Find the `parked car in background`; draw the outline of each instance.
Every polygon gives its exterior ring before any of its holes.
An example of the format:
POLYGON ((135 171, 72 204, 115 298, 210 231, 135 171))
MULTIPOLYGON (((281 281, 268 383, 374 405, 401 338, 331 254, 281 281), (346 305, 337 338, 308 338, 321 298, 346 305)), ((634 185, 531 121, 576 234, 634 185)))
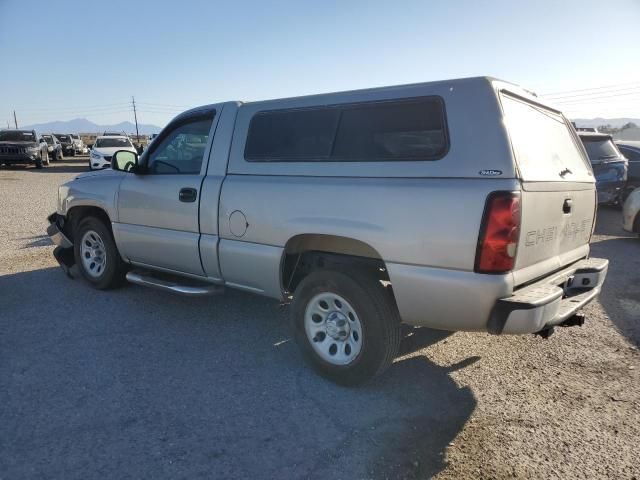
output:
POLYGON ((62 146, 63 154, 67 156, 75 156, 75 148, 74 144, 73 139, 70 134, 64 134, 54 133, 53 135, 59 140, 62 146))
POLYGON ((114 152, 120 150, 125 150, 133 152, 137 154, 137 151, 128 137, 124 136, 115 136, 102 136, 97 138, 90 153, 89 160, 89 168, 92 170, 102 169, 111 167, 111 158, 114 152))
POLYGON ((628 162, 618 149, 611 136, 607 134, 587 132, 577 132, 586 150, 596 178, 596 182, 599 204, 622 204, 624 189, 627 179, 628 162))
POLYGON ((577 312, 597 297, 607 274, 608 260, 589 257, 596 206, 595 178, 574 128, 562 114, 517 85, 483 77, 244 103, 230 102, 199 107, 176 116, 140 158, 130 149, 113 153, 112 171, 82 175, 60 187, 56 213, 50 216, 49 235, 58 246, 53 254, 67 269, 74 264, 92 287, 107 290, 128 281, 170 292, 194 295, 221 293, 225 287, 241 289, 291 303, 293 335, 305 358, 321 374, 340 384, 358 384, 386 370, 399 351, 401 323, 447 330, 483 331, 498 334, 550 333, 554 326, 580 326, 585 318, 577 312))
POLYGON ((625 201, 623 208, 623 229, 629 232, 640 234, 640 188, 637 188, 630 192, 625 201))
POLYGON ((620 151, 628 161, 628 172, 627 181, 623 195, 623 199, 626 200, 626 198, 632 191, 640 186, 640 141, 616 141, 615 143, 620 151))
POLYGON ((63 159, 63 155, 62 146, 58 139, 54 135, 50 134, 46 134, 42 136, 48 146, 48 151, 49 159, 55 161, 63 159))
POLYGON ((40 169, 49 164, 48 146, 46 141, 33 130, 20 130, 9 129, 5 130, 0 130, 0 165, 27 164, 33 164, 36 168, 40 169))
POLYGON ((70 136, 72 140, 74 148, 74 153, 77 155, 83 155, 87 153, 88 151, 82 140, 78 134, 70 134, 70 136))
POLYGON ((102 136, 123 136, 128 137, 128 135, 127 133, 123 131, 119 132, 111 131, 105 131, 102 136))

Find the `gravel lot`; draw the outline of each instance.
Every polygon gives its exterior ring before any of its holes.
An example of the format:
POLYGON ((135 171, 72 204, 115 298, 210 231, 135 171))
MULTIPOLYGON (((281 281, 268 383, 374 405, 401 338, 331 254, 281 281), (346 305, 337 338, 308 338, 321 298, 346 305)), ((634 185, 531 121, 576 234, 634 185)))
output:
POLYGON ((640 356, 640 240, 622 232, 617 209, 601 209, 592 254, 611 259, 609 275, 600 303, 587 307, 588 323, 582 328, 563 329, 546 341, 532 336, 509 337, 416 330, 404 340, 404 353, 385 376, 360 389, 344 389, 320 379, 304 365, 288 334, 287 311, 272 300, 233 291, 209 299, 187 299, 133 286, 110 292, 96 292, 79 280, 69 280, 56 265, 49 240, 44 235, 47 215, 55 209, 58 185, 86 169, 86 159, 74 159, 42 169, 0 168, 0 203, 4 211, 0 226, 0 479, 37 478, 347 478, 632 478, 640 476, 640 356))

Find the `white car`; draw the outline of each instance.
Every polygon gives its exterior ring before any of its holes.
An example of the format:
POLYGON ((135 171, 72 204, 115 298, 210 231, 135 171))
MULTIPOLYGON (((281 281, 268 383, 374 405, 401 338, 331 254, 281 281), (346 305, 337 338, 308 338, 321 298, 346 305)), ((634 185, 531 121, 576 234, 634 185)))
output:
POLYGON ((623 207, 623 229, 632 233, 640 233, 640 188, 636 188, 627 198, 623 207))
POLYGON ((111 167, 111 158, 114 153, 119 150, 127 150, 137 154, 137 151, 127 136, 99 136, 96 140, 91 151, 89 161, 89 166, 91 170, 97 170, 111 167))

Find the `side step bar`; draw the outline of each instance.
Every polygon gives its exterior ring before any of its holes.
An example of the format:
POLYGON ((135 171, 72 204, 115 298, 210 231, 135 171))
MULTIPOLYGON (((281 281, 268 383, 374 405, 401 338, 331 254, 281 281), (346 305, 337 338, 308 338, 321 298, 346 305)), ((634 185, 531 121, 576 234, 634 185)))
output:
POLYGON ((188 279, 174 279, 168 276, 163 275, 163 279, 148 272, 132 270, 126 274, 126 279, 131 283, 169 292, 187 296, 204 296, 220 294, 224 292, 224 286, 202 283, 190 283, 188 279))

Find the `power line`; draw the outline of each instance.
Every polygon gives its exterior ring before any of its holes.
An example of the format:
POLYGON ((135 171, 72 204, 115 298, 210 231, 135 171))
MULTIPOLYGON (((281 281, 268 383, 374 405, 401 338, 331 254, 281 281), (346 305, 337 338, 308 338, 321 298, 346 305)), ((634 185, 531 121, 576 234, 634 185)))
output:
POLYGON ((27 111, 60 111, 75 110, 79 109, 83 111, 109 109, 113 108, 126 106, 130 106, 130 101, 125 103, 119 103, 98 105, 88 106, 90 105, 77 106, 69 107, 71 106, 59 107, 28 107, 21 110, 27 111))
POLYGON ((609 90, 600 92, 586 93, 580 93, 576 95, 567 95, 555 97, 542 97, 548 100, 560 100, 576 98, 579 99, 585 99, 612 96, 619 94, 626 95, 624 94, 631 93, 640 92, 640 85, 636 87, 631 87, 621 88, 617 90, 609 90))
POLYGON ((141 105, 153 106, 164 107, 186 108, 191 108, 194 106, 192 105, 185 105, 165 104, 158 103, 144 102, 140 102, 139 100, 138 104, 141 105))
POLYGON ((639 80, 634 82, 605 86, 597 87, 582 89, 570 90, 558 92, 553 92, 540 94, 540 96, 547 97, 545 96, 550 96, 575 93, 580 92, 590 91, 597 90, 602 90, 621 87, 632 85, 636 85, 640 84, 639 80))
MULTIPOLYGON (((606 95, 584 99, 571 99, 563 100, 547 99, 549 102, 561 105, 574 104, 580 104, 599 103, 604 100, 605 101, 617 101, 611 99, 616 99, 619 97, 626 97, 636 95, 640 95, 640 89, 639 91, 618 94, 606 95)), ((629 98, 624 98, 620 100, 629 100, 629 98)))

